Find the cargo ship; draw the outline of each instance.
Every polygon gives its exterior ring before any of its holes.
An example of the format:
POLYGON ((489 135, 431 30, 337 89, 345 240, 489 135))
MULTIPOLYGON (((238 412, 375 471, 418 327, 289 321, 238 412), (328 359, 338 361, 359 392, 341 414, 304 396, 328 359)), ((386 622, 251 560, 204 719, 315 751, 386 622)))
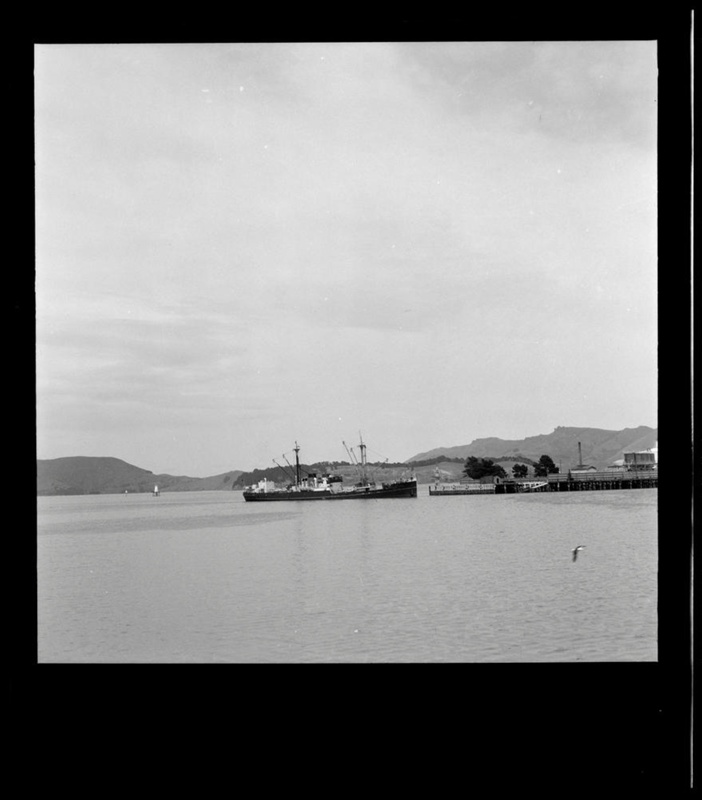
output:
POLYGON ((342 487, 343 477, 325 473, 319 476, 315 473, 304 474, 299 459, 300 446, 295 441, 295 466, 289 465, 292 471, 290 483, 283 487, 278 486, 275 482, 265 479, 245 488, 243 494, 245 501, 254 502, 279 501, 298 501, 401 498, 417 497, 417 478, 413 475, 405 479, 377 483, 367 475, 366 447, 361 438, 360 447, 360 461, 354 457, 352 451, 343 443, 359 471, 359 481, 352 486, 342 487))

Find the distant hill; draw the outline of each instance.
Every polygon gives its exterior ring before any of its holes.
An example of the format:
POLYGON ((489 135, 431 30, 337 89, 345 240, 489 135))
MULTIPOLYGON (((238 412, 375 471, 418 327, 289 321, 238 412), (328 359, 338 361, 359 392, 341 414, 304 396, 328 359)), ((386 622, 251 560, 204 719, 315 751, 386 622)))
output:
MULTIPOLYGON (((583 463, 602 469, 623 457, 625 452, 645 450, 655 446, 658 438, 658 429, 641 426, 617 431, 592 428, 558 427, 551 433, 518 440, 505 440, 493 437, 474 440, 471 444, 437 448, 414 456, 403 463, 369 465, 371 474, 378 481, 401 478, 410 466, 421 484, 437 480, 458 480, 462 477, 463 462, 470 456, 492 459, 510 474, 515 462, 533 466, 542 455, 549 455, 564 473, 579 462, 578 441, 582 446, 583 463)), ((37 495, 71 495, 152 492, 155 484, 163 492, 240 489, 265 477, 285 482, 286 476, 279 467, 249 472, 235 470, 205 478, 157 474, 112 457, 83 457, 79 456, 37 461, 37 495)), ((354 482, 358 476, 357 468, 341 461, 304 467, 308 471, 331 471, 343 477, 346 484, 354 482)))
POLYGON ((534 436, 519 440, 505 440, 493 437, 477 439, 469 444, 449 447, 441 447, 415 455, 405 463, 423 461, 441 456, 465 459, 471 456, 499 461, 503 458, 530 459, 535 462, 543 455, 549 455, 562 471, 575 467, 579 462, 578 442, 582 443, 582 463, 602 469, 625 456, 624 452, 644 450, 656 446, 659 430, 644 426, 617 431, 593 428, 557 427, 552 433, 534 436))
POLYGON ((152 492, 156 484, 161 492, 211 490, 230 490, 241 472, 233 471, 211 477, 197 478, 157 474, 112 457, 83 457, 79 456, 37 461, 37 495, 72 495, 152 492))

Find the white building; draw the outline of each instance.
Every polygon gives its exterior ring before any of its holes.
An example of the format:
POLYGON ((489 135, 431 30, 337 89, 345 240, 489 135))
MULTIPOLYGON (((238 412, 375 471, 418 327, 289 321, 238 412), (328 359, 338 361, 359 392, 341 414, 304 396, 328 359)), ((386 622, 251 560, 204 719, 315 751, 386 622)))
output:
POLYGON ((655 446, 646 450, 630 452, 624 454, 624 467, 628 470, 653 470, 657 469, 658 459, 657 441, 655 446))

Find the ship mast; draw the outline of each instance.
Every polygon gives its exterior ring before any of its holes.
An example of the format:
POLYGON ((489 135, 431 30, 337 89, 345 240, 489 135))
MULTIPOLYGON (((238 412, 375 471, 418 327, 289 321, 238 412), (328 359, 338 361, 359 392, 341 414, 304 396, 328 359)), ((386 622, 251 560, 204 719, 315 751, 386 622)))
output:
POLYGON ((361 476, 364 483, 368 482, 367 481, 366 464, 366 445, 363 443, 362 438, 360 431, 359 432, 359 437, 360 443, 359 445, 361 453, 361 476))
MULTIPOLYGON (((366 446, 360 438, 360 444, 361 456, 360 463, 354 452, 354 448, 349 448, 346 442, 342 442, 351 460, 351 463, 359 469, 359 475, 363 484, 367 483, 366 458, 365 452, 366 446)), ((359 431, 359 438, 361 436, 359 431)))
POLYGON ((296 485, 299 486, 301 485, 301 475, 299 457, 299 452, 300 448, 297 442, 295 442, 295 446, 294 450, 295 454, 296 478, 296 485))

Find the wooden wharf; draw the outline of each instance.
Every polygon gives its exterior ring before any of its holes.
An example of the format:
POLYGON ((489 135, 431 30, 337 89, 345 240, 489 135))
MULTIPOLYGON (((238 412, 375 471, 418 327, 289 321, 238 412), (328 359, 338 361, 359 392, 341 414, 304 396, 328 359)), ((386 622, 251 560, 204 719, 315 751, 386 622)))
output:
POLYGON ((557 474, 551 474, 546 478, 529 480, 497 479, 492 483, 481 483, 477 481, 464 481, 460 483, 446 484, 437 483, 429 486, 429 496, 532 493, 619 490, 658 488, 658 469, 652 470, 610 471, 557 474))
POLYGON ((548 476, 548 486, 547 491, 580 491, 658 488, 658 470, 638 470, 617 472, 611 471, 581 473, 569 476, 558 474, 548 476))

